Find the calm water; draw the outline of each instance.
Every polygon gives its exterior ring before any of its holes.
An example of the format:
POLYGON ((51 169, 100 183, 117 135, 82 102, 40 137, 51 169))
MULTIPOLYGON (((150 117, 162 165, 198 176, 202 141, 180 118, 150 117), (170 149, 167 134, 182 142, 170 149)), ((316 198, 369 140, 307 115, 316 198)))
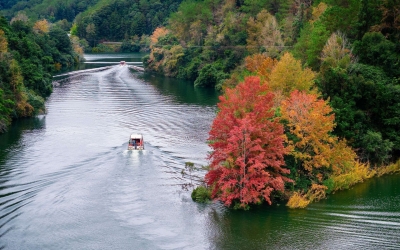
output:
MULTIPOLYGON (((392 176, 371 180, 347 191, 341 192, 303 210, 290 210, 283 206, 261 207, 248 212, 227 210, 218 203, 203 205, 192 202, 190 195, 182 186, 190 181, 188 177, 182 177, 181 172, 186 161, 195 162, 198 166, 207 164, 206 156, 209 149, 206 143, 209 128, 216 111, 217 94, 212 90, 196 89, 189 83, 135 72, 117 65, 126 55, 103 55, 89 55, 85 70, 55 78, 55 89, 47 103, 47 114, 33 119, 22 120, 15 123, 7 134, 0 135, 0 248, 9 249, 385 249, 400 248, 400 176, 392 176), (129 134, 137 132, 143 133, 147 150, 140 152, 130 152, 126 151, 129 134)), ((140 62, 140 54, 128 55, 134 61, 140 62)), ((205 172, 197 172, 197 176, 202 177, 205 172)))

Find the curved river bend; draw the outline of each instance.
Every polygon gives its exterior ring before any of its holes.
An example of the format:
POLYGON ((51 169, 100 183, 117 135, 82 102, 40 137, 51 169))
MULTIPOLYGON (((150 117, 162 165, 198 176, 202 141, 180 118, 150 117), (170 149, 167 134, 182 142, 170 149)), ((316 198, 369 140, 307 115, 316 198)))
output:
MULTIPOLYGON (((227 210, 218 203, 203 205, 192 202, 190 192, 182 188, 191 181, 181 173, 186 161, 194 162, 198 166, 207 164, 206 157, 209 149, 206 143, 209 128, 216 112, 217 93, 211 90, 197 89, 190 83, 139 73, 117 64, 121 59, 133 64, 140 62, 141 55, 89 55, 87 68, 96 67, 102 68, 74 72, 55 78, 54 92, 47 101, 47 115, 16 122, 7 134, 0 135, 0 249, 282 249, 400 249, 400 179, 398 175, 368 181, 350 190, 341 192, 303 210, 289 210, 284 205, 258 208, 248 212, 227 210), (144 134, 146 149, 142 152, 130 152, 126 151, 129 134, 137 132, 144 134)), ((204 172, 197 172, 198 177, 204 176, 204 172)))

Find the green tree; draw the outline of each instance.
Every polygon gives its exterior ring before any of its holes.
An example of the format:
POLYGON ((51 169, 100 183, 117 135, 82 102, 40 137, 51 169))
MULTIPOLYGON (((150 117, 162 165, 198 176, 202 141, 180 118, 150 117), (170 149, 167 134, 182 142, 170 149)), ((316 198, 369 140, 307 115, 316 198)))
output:
POLYGON ((382 164, 387 163, 391 156, 389 154, 392 150, 394 143, 393 143, 388 140, 383 140, 380 132, 374 132, 369 130, 362 138, 362 142, 363 148, 362 157, 367 161, 377 164, 382 164))
POLYGON ((361 41, 356 41, 354 44, 354 52, 358 57, 361 63, 363 63, 380 67, 390 76, 395 77, 400 77, 400 53, 397 48, 398 45, 386 39, 381 33, 373 32, 367 32, 363 37, 361 41))

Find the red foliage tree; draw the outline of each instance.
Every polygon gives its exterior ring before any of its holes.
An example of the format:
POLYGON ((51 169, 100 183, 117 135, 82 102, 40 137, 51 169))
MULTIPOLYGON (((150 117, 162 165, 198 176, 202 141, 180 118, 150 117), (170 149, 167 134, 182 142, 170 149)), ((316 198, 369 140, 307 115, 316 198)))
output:
POLYGON ((284 145, 284 128, 274 117, 273 102, 273 94, 269 92, 266 84, 260 84, 260 77, 248 77, 234 89, 227 89, 225 95, 220 97, 219 111, 212 125, 209 139, 213 152, 209 155, 210 161, 210 170, 205 177, 207 184, 212 186, 212 195, 214 199, 218 199, 228 206, 234 205, 241 208, 248 208, 249 204, 258 204, 265 201, 271 204, 271 191, 284 191, 284 182, 290 180, 282 175, 290 173, 288 169, 283 168, 284 162, 283 156, 286 152, 284 145))

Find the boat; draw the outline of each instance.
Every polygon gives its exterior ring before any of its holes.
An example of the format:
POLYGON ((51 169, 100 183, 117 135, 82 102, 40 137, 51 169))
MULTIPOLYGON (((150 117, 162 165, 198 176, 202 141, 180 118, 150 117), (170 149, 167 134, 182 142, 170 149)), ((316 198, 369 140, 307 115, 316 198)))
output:
POLYGON ((124 61, 120 61, 120 66, 125 66, 126 64, 126 62, 124 61))
POLYGON ((144 150, 144 144, 143 135, 139 134, 131 134, 129 140, 128 146, 128 150, 144 150))

